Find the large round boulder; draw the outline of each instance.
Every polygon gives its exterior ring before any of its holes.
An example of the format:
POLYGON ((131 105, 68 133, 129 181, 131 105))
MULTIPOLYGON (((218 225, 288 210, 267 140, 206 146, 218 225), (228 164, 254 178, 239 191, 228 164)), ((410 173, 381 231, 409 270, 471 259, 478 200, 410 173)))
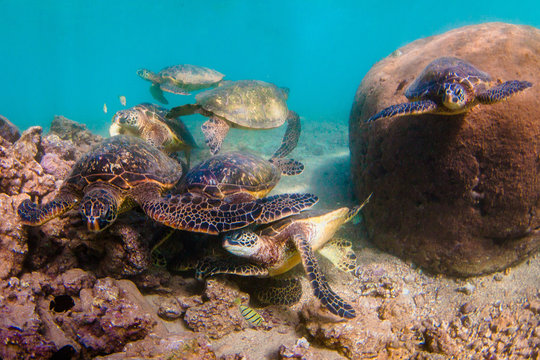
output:
POLYGON ((468 276, 498 271, 518 262, 537 251, 540 243, 540 30, 532 27, 497 23, 490 23, 459 28, 440 35, 418 40, 399 49, 373 66, 359 85, 350 116, 350 141, 352 173, 356 194, 361 200, 373 191, 373 197, 364 212, 370 239, 380 247, 435 272, 461 276, 468 276), (367 119, 387 106, 407 102, 404 92, 426 65, 440 56, 453 56, 468 61, 479 69, 502 81, 517 79, 530 81, 534 86, 501 102, 491 105, 479 105, 466 113, 458 115, 437 115, 429 114, 388 118, 365 124, 367 119))

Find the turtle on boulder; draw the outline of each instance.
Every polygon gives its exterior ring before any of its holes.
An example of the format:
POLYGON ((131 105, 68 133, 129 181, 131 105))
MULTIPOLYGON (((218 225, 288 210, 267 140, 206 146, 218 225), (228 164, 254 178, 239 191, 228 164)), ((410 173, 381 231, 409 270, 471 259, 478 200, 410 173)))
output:
POLYGON ((462 113, 467 111, 478 104, 492 104, 503 100, 532 86, 531 82, 526 81, 512 80, 501 83, 494 82, 489 74, 479 70, 468 62, 454 57, 440 57, 430 63, 407 89, 404 94, 411 102, 394 105, 386 108, 369 118, 367 122, 390 117, 397 116, 431 113, 445 114, 450 115, 462 113))
POLYGON ((189 168, 190 162, 190 157, 191 149, 198 147, 190 132, 180 118, 172 119, 166 117, 168 109, 149 103, 143 103, 130 108, 118 111, 113 117, 109 132, 111 136, 126 134, 140 137, 159 149, 168 153, 172 153, 178 151, 183 151, 189 168))
POLYGON ((182 175, 182 165, 142 139, 126 135, 119 135, 104 140, 81 158, 76 163, 54 199, 44 205, 37 205, 30 200, 23 201, 18 208, 18 213, 24 225, 40 225, 61 214, 79 204, 79 210, 90 231, 100 231, 112 224, 120 212, 126 211, 138 204, 149 217, 165 225, 178 229, 213 234, 241 228, 255 222, 263 223, 277 220, 296 213, 310 207, 318 201, 317 197, 310 194, 283 194, 241 203, 232 203, 194 193, 185 193, 174 195, 164 193, 175 185, 182 175))
POLYGON ((279 88, 273 84, 255 80, 241 80, 239 81, 224 81, 216 88, 202 92, 196 95, 196 104, 189 104, 172 108, 168 115, 170 118, 198 113, 209 118, 201 127, 206 143, 209 147, 212 154, 217 154, 220 150, 223 141, 231 127, 247 129, 267 129, 276 128, 282 125, 287 121, 288 125, 280 147, 272 157, 277 158, 287 156, 296 146, 301 132, 299 116, 294 112, 289 111, 286 102, 288 95, 288 88, 279 88))
MULTIPOLYGON (((250 230, 243 230, 235 231, 225 235, 223 241, 223 247, 232 254, 246 259, 253 263, 245 264, 239 264, 235 261, 228 263, 220 258, 216 263, 207 262, 197 268, 198 277, 204 277, 217 274, 232 274, 246 276, 275 276, 285 273, 301 262, 307 274, 314 294, 328 310, 334 314, 344 318, 354 318, 356 314, 353 308, 331 289, 324 275, 320 269, 314 252, 329 242, 340 227, 357 215, 362 208, 366 205, 370 196, 362 204, 351 209, 345 207, 332 211, 308 211, 264 226, 254 231, 250 230)), ((353 252, 351 256, 346 245, 342 243, 333 245, 335 249, 342 251, 346 258, 357 263, 353 252)), ((342 258, 338 266, 342 269, 350 269, 355 267, 342 258)), ((330 251, 331 257, 335 257, 335 251, 330 251)))
POLYGON ((215 86, 223 79, 224 75, 212 69, 196 65, 184 64, 166 67, 157 73, 151 71, 146 69, 138 69, 137 74, 144 79, 152 82, 150 89, 152 96, 161 103, 168 104, 167 99, 163 96, 163 91, 169 92, 174 94, 189 95, 190 91, 205 89, 215 86))

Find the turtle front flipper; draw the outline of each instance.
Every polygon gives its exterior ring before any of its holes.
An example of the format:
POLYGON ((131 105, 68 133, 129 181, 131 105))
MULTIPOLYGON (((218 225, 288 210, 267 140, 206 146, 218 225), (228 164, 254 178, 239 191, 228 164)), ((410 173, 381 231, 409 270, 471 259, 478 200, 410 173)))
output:
POLYGON ((26 225, 36 226, 43 224, 56 217, 64 213, 73 207, 78 201, 80 198, 68 192, 60 191, 58 195, 52 200, 44 205, 40 206, 27 199, 22 202, 18 207, 17 211, 22 223, 26 225))
POLYGON ((330 312, 341 317, 350 319, 356 316, 355 310, 353 308, 331 289, 324 275, 320 269, 318 262, 312 249, 309 240, 305 231, 301 231, 300 233, 294 235, 293 238, 296 246, 301 256, 302 262, 315 296, 321 301, 322 305, 326 307, 330 312))
POLYGON ((160 86, 160 89, 163 91, 169 92, 174 94, 183 95, 190 95, 190 93, 179 87, 172 84, 164 83, 163 82, 160 86))
POLYGON ((508 81, 499 85, 489 89, 477 95, 477 99, 480 103, 485 104, 492 104, 503 100, 518 92, 522 91, 532 86, 532 82, 525 81, 511 80, 513 81, 508 81))
POLYGON ((251 276, 264 277, 269 275, 269 271, 266 267, 244 262, 239 262, 233 258, 219 259, 209 257, 201 260, 197 263, 196 270, 196 279, 203 279, 220 274, 228 274, 242 276, 251 276))
POLYGON ((277 167, 281 171, 281 175, 288 176, 298 175, 302 173, 304 169, 304 165, 297 161, 292 159, 276 158, 272 158, 268 160, 277 167))
POLYGON ((212 155, 216 155, 220 151, 222 143, 228 132, 230 128, 226 121, 220 118, 216 117, 212 117, 202 124, 201 129, 204 135, 206 144, 210 149, 212 155))
POLYGON ((242 228, 256 221, 260 216, 264 208, 257 201, 233 204, 191 193, 161 197, 158 191, 146 187, 133 194, 145 213, 154 220, 172 228, 204 233, 213 234, 242 228))
POLYGON ((297 145, 301 131, 301 124, 300 119, 297 113, 293 111, 289 111, 287 122, 287 128, 283 137, 282 142, 280 146, 276 151, 272 157, 273 158, 281 158, 289 154, 297 145))
POLYGON ((340 238, 334 238, 327 243, 324 247, 318 250, 320 254, 327 258, 329 260, 340 270, 346 272, 353 272, 357 267, 357 256, 352 248, 352 244, 350 241, 340 238))
POLYGON ((437 104, 430 100, 423 100, 419 101, 399 104, 388 107, 373 116, 369 118, 366 122, 371 122, 380 119, 396 116, 411 115, 415 115, 434 112, 437 108, 437 104))
POLYGON ((152 83, 152 85, 150 87, 150 92, 153 98, 159 102, 163 104, 167 104, 169 103, 167 99, 165 98, 162 90, 161 89, 160 84, 156 83, 152 83))
POLYGON ((256 221, 257 224, 264 224, 279 220, 286 217, 297 214, 315 205, 318 201, 318 197, 312 194, 306 193, 302 194, 294 193, 292 194, 281 194, 258 199, 254 201, 262 206, 262 212, 260 216, 256 221))

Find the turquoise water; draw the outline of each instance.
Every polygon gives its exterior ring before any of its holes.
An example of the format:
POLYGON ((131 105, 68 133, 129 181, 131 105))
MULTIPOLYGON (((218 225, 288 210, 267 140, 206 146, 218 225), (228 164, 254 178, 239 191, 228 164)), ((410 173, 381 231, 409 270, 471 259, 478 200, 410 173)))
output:
MULTIPOLYGON (((503 1, 459 2, 423 1, 386 1, 376 5, 355 1, 248 0, 244 1, 127 1, 44 1, 0 0, 0 42, 3 49, 0 61, 3 76, 0 100, 0 112, 21 128, 36 125, 48 126, 54 114, 58 114, 86 124, 93 130, 104 133, 114 112, 120 109, 119 95, 125 95, 129 106, 146 101, 153 101, 148 91, 148 83, 134 74, 138 68, 144 67, 157 71, 168 65, 187 63, 211 67, 225 74, 228 79, 260 79, 291 88, 289 106, 310 121, 347 121, 356 88, 371 65, 397 48, 419 38, 441 33, 460 26, 490 21, 502 21, 540 27, 540 6, 537 0, 515 2, 503 1), (107 115, 103 111, 104 102, 108 108, 107 115)), ((194 97, 166 94, 171 106, 194 102, 194 97)))

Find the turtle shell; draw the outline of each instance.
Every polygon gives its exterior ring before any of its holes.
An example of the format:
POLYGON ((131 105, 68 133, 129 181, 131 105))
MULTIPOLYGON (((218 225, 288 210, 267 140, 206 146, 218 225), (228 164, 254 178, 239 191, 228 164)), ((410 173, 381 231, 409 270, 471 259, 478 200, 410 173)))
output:
POLYGON ((219 82, 223 79, 224 75, 212 69, 200 66, 187 64, 183 64, 163 68, 157 75, 161 78, 163 82, 169 82, 186 90, 191 91, 207 88, 219 82))
POLYGON ((239 81, 224 81, 219 87, 200 93, 196 97, 197 102, 204 109, 229 121, 239 126, 244 127, 258 129, 267 129, 281 126, 286 121, 288 114, 288 110, 286 102, 286 95, 284 91, 273 84, 261 81, 251 80, 243 80, 239 81))
POLYGON ((80 158, 74 166, 66 181, 66 183, 81 191, 90 184, 98 182, 105 182, 127 192, 133 187, 143 183, 152 182, 164 188, 171 188, 178 180, 182 174, 182 168, 180 164, 143 140, 139 138, 127 135, 118 135, 106 139, 80 158))
POLYGON ((165 124, 170 130, 181 142, 186 144, 189 148, 197 148, 198 146, 189 130, 180 118, 171 119, 166 116, 169 110, 163 107, 148 103, 144 103, 137 106, 140 110, 144 112, 149 119, 154 119, 165 124))
POLYGON ((439 86, 443 83, 460 83, 466 91, 470 91, 474 94, 484 90, 492 80, 489 74, 479 70, 468 62, 454 57, 441 57, 431 62, 407 89, 405 95, 408 99, 413 100, 437 97, 439 86))
POLYGON ((251 197, 260 198, 266 195, 278 182, 281 176, 281 171, 268 161, 253 154, 237 152, 231 152, 216 155, 200 163, 189 171, 183 180, 181 188, 183 192, 200 193, 210 197, 222 199, 230 196, 234 194, 247 193, 251 197))

